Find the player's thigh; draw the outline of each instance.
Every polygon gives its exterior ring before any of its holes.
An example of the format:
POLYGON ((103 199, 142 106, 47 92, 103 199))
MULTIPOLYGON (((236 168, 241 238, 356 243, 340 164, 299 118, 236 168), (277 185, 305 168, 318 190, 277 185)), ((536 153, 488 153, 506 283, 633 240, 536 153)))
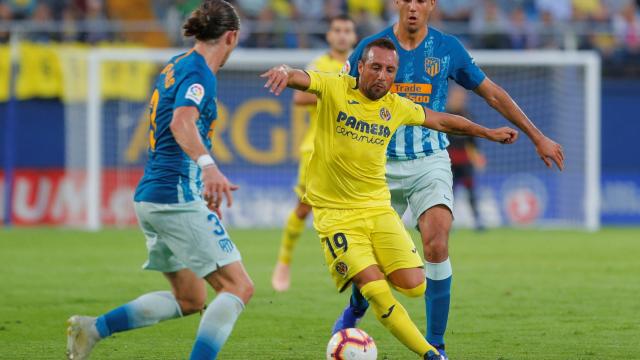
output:
POLYGON ((419 172, 413 175, 408 186, 408 198, 409 206, 416 219, 420 217, 427 210, 435 206, 441 205, 446 207, 452 212, 454 203, 453 190, 453 177, 449 157, 445 151, 419 160, 422 164, 419 172))
POLYGON ((382 213, 371 217, 372 224, 371 239, 375 256, 380 266, 383 273, 388 276, 398 270, 403 269, 414 269, 423 267, 423 262, 412 239, 406 230, 402 221, 397 214, 389 209, 382 213))
POLYGON ((241 261, 237 261, 226 265, 207 275, 205 279, 214 289, 217 293, 224 292, 229 292, 239 297, 246 305, 253 294, 254 286, 252 281, 241 261))
POLYGON ((339 291, 343 291, 347 287, 354 276, 369 267, 378 265, 374 254, 368 231, 360 210, 340 210, 326 209, 320 210, 314 209, 314 225, 319 235, 327 266, 333 280, 339 291))
POLYGON ((134 206, 139 225, 146 239, 146 245, 148 254, 148 258, 143 267, 144 269, 158 271, 168 273, 177 272, 186 268, 185 264, 181 262, 166 244, 167 238, 162 232, 153 226, 154 220, 153 212, 159 207, 155 204, 140 202, 136 202, 134 206))
POLYGON ((198 276, 202 278, 224 266, 242 260, 239 252, 217 215, 209 210, 203 202, 198 201, 185 204, 173 204, 166 207, 154 216, 155 223, 152 225, 166 238, 164 242, 181 262, 198 276))
POLYGON ((404 180, 407 179, 409 174, 406 168, 402 162, 389 160, 386 166, 386 177, 387 185, 389 189, 391 197, 391 204, 394 210, 402 217, 406 210, 408 205, 408 201, 404 185, 404 180))
POLYGON ((205 281, 189 269, 183 269, 176 272, 172 272, 164 273, 164 275, 171 285, 173 294, 180 305, 183 315, 188 315, 203 310, 206 302, 207 294, 205 281))

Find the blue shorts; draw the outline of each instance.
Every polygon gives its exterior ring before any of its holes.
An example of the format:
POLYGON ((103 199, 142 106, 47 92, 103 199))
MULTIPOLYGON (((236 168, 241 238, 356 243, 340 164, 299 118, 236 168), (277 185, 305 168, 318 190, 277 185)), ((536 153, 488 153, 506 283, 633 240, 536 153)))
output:
POLYGON ((217 215, 208 209, 203 201, 194 201, 189 203, 173 204, 160 204, 144 202, 135 202, 135 210, 139 224, 146 238, 148 253, 148 261, 143 265, 143 269, 165 272, 174 272, 184 269, 189 269, 202 278, 224 266, 241 260, 240 254, 234 243, 230 240, 229 235, 221 223, 217 215))
POLYGON ((453 212, 453 177, 451 169, 451 162, 447 150, 425 157, 413 160, 388 160, 386 170, 387 183, 391 194, 391 204, 401 218, 409 206, 415 221, 427 210, 438 205, 443 205, 447 207, 453 212))

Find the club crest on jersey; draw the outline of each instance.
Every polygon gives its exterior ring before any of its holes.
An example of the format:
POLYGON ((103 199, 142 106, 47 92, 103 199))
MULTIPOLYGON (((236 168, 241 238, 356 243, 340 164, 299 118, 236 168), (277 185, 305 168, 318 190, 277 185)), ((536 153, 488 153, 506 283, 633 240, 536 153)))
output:
POLYGON ((335 265, 336 273, 337 271, 339 275, 346 276, 348 271, 348 266, 343 262, 339 262, 335 265))
POLYGON ((390 121, 391 119, 391 114, 389 110, 386 108, 384 107, 380 109, 380 113, 379 114, 381 119, 385 120, 386 121, 390 121))
POLYGON ((440 71, 441 66, 440 65, 440 59, 434 57, 430 57, 426 59, 425 60, 425 70, 428 75, 432 77, 435 77, 440 71))
POLYGON ((200 84, 195 83, 197 84, 193 84, 187 89, 185 97, 186 99, 194 101, 197 105, 200 105, 205 93, 204 87, 200 84))
POLYGON ((341 68, 341 73, 344 74, 349 74, 351 70, 351 65, 348 59, 343 66, 342 70, 341 68))

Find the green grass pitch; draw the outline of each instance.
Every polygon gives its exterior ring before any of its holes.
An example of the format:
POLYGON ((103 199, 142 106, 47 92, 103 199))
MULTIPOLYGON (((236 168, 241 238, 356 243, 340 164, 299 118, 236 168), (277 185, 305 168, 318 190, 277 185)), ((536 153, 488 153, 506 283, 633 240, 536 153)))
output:
MULTIPOLYGON (((452 306, 447 337, 450 357, 457 360, 505 359, 640 359, 640 229, 606 229, 598 233, 521 230, 495 230, 479 234, 467 231, 453 231, 451 238, 451 250, 454 267, 452 306)), ((145 258, 144 240, 138 230, 111 230, 93 233, 51 229, 0 230, 0 359, 64 359, 65 320, 74 313, 97 315, 149 291, 168 289, 168 285, 159 274, 139 269, 145 258)), ((323 359, 332 323, 349 298, 344 294, 337 294, 323 263, 319 242, 310 229, 305 233, 295 254, 292 290, 283 294, 274 293, 269 284, 280 235, 279 230, 235 230, 230 233, 243 254, 245 263, 256 285, 256 293, 220 355, 220 359, 323 359)), ((92 359, 187 359, 200 317, 196 315, 159 324, 153 327, 119 334, 99 344, 92 359)), ((381 359, 417 359, 379 325, 372 314, 368 314, 360 326, 376 339, 381 359)), ((425 313, 422 299, 410 299, 396 294, 423 332, 425 313)))

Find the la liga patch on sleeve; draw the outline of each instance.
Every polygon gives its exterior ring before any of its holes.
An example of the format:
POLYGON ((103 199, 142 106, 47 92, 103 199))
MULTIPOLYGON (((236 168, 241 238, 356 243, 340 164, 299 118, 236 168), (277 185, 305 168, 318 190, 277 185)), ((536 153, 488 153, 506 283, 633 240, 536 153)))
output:
POLYGON ((195 83, 197 84, 192 84, 187 90, 185 97, 186 99, 191 100, 197 104, 199 106, 204 97, 205 93, 204 87, 200 84, 195 83))

